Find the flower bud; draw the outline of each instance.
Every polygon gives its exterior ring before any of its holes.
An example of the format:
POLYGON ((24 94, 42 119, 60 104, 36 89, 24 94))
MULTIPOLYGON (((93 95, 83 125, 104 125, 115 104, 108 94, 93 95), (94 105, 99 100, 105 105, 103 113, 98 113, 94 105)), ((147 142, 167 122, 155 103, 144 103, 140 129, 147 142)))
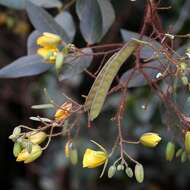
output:
POLYGON ((69 117, 71 112, 70 112, 72 108, 72 103, 66 102, 62 105, 61 106, 56 112, 54 116, 56 121, 59 122, 59 121, 63 121, 68 117, 69 117))
POLYGON ((32 147, 32 151, 31 152, 27 158, 27 159, 24 160, 24 163, 28 163, 32 162, 41 156, 42 152, 42 150, 40 146, 38 145, 33 145, 32 147))
POLYGON ((167 146, 166 147, 165 156, 167 161, 172 161, 173 158, 175 154, 175 144, 171 142, 168 142, 167 146))
POLYGON ((186 153, 190 153, 190 131, 188 131, 187 133, 186 131, 185 138, 185 150, 188 152, 186 153))
POLYGON ((115 174, 116 173, 116 169, 115 165, 112 165, 108 170, 108 178, 112 178, 115 174))
POLYGON ((13 150, 13 154, 16 158, 22 150, 22 145, 21 147, 20 143, 16 142, 14 144, 13 150))
POLYGON ((28 138, 31 143, 36 144, 40 144, 45 141, 45 140, 47 137, 46 133, 42 131, 38 132, 34 132, 31 134, 29 134, 28 138))
POLYGON ((69 157, 72 164, 72 165, 76 165, 78 161, 78 153, 76 149, 71 149, 69 153, 69 157))
POLYGON ((140 138, 140 143, 144 145, 145 146, 149 147, 153 147, 157 146, 157 144, 161 141, 161 137, 156 133, 144 133, 140 138))
POLYGON ((128 177, 132 178, 133 176, 133 172, 131 168, 129 167, 127 167, 125 171, 125 173, 126 173, 128 177))
POLYGON ((65 155, 67 159, 68 157, 69 159, 70 151, 72 148, 72 142, 68 141, 65 146, 65 155))
POLYGON ((23 149, 19 154, 16 161, 24 161, 24 163, 29 163, 35 160, 39 157, 41 156, 42 152, 42 150, 40 146, 38 145, 33 145, 32 148, 32 150, 30 154, 27 150, 28 149, 23 149))
POLYGON ((121 164, 120 163, 117 167, 118 172, 119 171, 124 170, 124 166, 121 164))
POLYGON ((136 164, 135 167, 135 175, 137 182, 142 183, 144 179, 144 170, 142 165, 140 164, 136 164))
POLYGON ((180 157, 183 152, 183 149, 182 148, 178 149, 178 151, 176 152, 176 156, 177 158, 180 157))
POLYGON ((30 154, 26 149, 23 149, 18 155, 16 161, 19 162, 26 160, 28 158, 30 154))
POLYGON ((182 163, 186 162, 187 158, 187 154, 184 150, 183 153, 181 155, 181 161, 182 163))

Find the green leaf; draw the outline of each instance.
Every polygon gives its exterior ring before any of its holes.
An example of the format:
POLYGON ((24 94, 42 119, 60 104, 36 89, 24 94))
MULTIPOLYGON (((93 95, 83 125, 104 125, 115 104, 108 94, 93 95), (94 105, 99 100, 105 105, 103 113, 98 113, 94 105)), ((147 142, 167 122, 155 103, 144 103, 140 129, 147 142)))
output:
POLYGON ((32 55, 30 56, 25 56, 18 59, 12 63, 0 69, 0 78, 17 78, 27 76, 37 75, 44 72, 48 70, 53 66, 50 64, 43 63, 43 59, 36 55, 32 55))
MULTIPOLYGON (((26 2, 29 1, 29 0, 0 0, 0 4, 7 7, 15 9, 25 9, 26 7, 26 2)), ((32 2, 37 5, 40 6, 47 8, 51 8, 56 7, 58 8, 61 7, 61 2, 58 0, 30 0, 32 2)))
POLYGON ((31 22, 36 29, 40 32, 48 32, 56 34, 62 37, 63 39, 66 43, 69 42, 69 38, 67 34, 63 28, 59 25, 49 13, 42 8, 37 6, 29 1, 27 3, 26 9, 31 22))
POLYGON ((89 1, 83 0, 77 0, 76 5, 76 11, 78 16, 80 20, 80 26, 81 32, 86 41, 90 44, 94 43, 99 42, 106 33, 114 21, 115 19, 115 15, 114 10, 110 1, 106 0, 93 0, 89 1))
POLYGON ((74 57, 77 55, 70 55, 65 58, 64 61, 62 68, 59 74, 59 80, 63 80, 68 79, 74 77, 82 72, 87 68, 88 68, 92 61, 93 57, 92 54, 91 56, 92 50, 90 48, 86 48, 81 51, 86 54, 82 54, 78 56, 80 57, 74 57))
POLYGON ((94 120, 99 114, 101 110, 107 94, 112 82, 116 75, 122 65, 133 52, 137 46, 137 42, 133 41, 129 42, 130 43, 125 44, 123 48, 118 52, 113 55, 106 63, 98 75, 92 86, 88 95, 86 99, 85 104, 84 106, 86 111, 90 109, 90 111, 89 116, 90 120, 94 120))
POLYGON ((41 32, 40 32, 36 30, 32 32, 29 36, 27 40, 27 54, 30 55, 36 54, 37 50, 39 47, 36 43, 38 37, 40 37, 42 35, 41 32))
POLYGON ((72 42, 76 32, 75 24, 72 16, 68 11, 63 11, 65 12, 62 12, 55 17, 55 21, 64 29, 69 39, 68 43, 69 42, 72 42))

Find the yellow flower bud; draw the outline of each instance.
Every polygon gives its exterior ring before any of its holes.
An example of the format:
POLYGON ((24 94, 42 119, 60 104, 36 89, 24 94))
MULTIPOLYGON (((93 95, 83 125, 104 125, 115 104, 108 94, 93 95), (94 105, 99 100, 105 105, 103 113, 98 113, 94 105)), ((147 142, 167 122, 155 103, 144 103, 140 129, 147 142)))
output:
POLYGON ((31 143, 36 144, 41 144, 43 141, 44 143, 44 141, 47 137, 46 133, 42 131, 38 132, 37 133, 35 132, 29 135, 28 138, 29 139, 31 143))
POLYGON ((45 47, 55 47, 61 43, 61 39, 59 35, 58 37, 58 35, 46 32, 44 32, 42 36, 40 36, 37 40, 37 45, 39 45, 45 47))
POLYGON ((23 149, 18 155, 17 159, 15 160, 18 162, 24 161, 25 160, 29 157, 30 153, 25 149, 23 149))
POLYGON ((157 146, 157 144, 161 141, 161 137, 156 133, 144 133, 140 138, 140 143, 144 145, 145 146, 149 147, 153 147, 157 146))
POLYGON ((69 158, 70 146, 72 146, 72 143, 68 141, 65 146, 65 154, 66 158, 69 158))
POLYGON ((33 145, 32 148, 32 150, 30 154, 27 158, 27 159, 24 160, 25 165, 27 163, 31 163, 32 162, 41 156, 42 152, 42 150, 40 146, 38 145, 33 145))
POLYGON ((54 116, 56 121, 59 122, 59 121, 63 121, 68 117, 69 117, 71 112, 70 112, 72 108, 72 103, 65 102, 56 112, 54 116))
POLYGON ((188 131, 187 133, 186 131, 185 138, 185 149, 189 155, 190 151, 190 131, 188 131))
POLYGON ((46 60, 50 63, 54 64, 56 60, 57 52, 58 54, 58 49, 54 47, 43 47, 45 48, 40 48, 37 50, 37 54, 42 57, 42 58, 46 60))
POLYGON ((83 168, 85 167, 90 168, 94 168, 99 166, 105 163, 108 158, 108 156, 106 152, 102 151, 95 151, 91 149, 87 149, 85 152, 83 159, 83 168))
POLYGON ((42 154, 42 150, 40 146, 38 145, 32 145, 32 150, 30 154, 27 150, 28 149, 24 149, 19 153, 16 161, 21 162, 19 161, 24 161, 24 163, 29 163, 35 160, 42 154))

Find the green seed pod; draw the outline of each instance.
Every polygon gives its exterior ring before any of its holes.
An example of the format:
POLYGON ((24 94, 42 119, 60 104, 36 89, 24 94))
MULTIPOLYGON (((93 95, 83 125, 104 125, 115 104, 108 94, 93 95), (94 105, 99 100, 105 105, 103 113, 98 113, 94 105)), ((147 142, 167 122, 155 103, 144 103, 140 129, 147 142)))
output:
POLYGON ((188 132, 190 131, 186 132, 185 137, 185 149, 189 155, 190 151, 190 132, 188 132))
POLYGON ((136 164, 135 167, 135 172, 134 170, 135 174, 135 175, 137 182, 142 183, 144 179, 144 170, 142 165, 140 164, 136 164))
POLYGON ((14 144, 13 150, 13 154, 16 158, 18 155, 22 150, 22 145, 21 147, 20 143, 16 142, 14 144))
POLYGON ((78 153, 76 149, 71 149, 69 153, 69 157, 72 164, 75 165, 77 164, 78 160, 78 153))
POLYGON ((108 172, 108 178, 112 178, 115 174, 116 172, 116 168, 113 164, 109 169, 108 172))
POLYGON ((167 161, 172 161, 173 158, 175 154, 175 144, 171 142, 168 142, 167 146, 166 147, 165 156, 167 161))
POLYGON ((181 161, 182 163, 186 162, 187 158, 187 154, 184 150, 183 153, 181 155, 181 161))
POLYGON ((133 177, 133 172, 131 168, 129 167, 127 167, 125 171, 126 175, 131 178, 133 177))
POLYGON ((124 170, 124 166, 121 164, 120 163, 117 167, 118 172, 119 171, 124 170))
POLYGON ((183 149, 182 148, 178 149, 178 151, 176 152, 176 156, 177 158, 180 157, 183 151, 183 149))

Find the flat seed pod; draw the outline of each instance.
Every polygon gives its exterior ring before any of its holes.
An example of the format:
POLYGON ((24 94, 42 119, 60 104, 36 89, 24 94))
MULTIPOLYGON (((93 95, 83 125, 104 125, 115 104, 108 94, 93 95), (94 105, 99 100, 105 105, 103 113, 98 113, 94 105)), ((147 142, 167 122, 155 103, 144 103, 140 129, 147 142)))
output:
POLYGON ((124 46, 121 50, 113 55, 106 63, 98 75, 92 86, 90 91, 86 99, 86 101, 84 107, 86 111, 90 109, 90 112, 89 117, 91 121, 95 119, 99 114, 101 110, 107 94, 112 82, 119 70, 122 65, 126 60, 133 52, 137 46, 137 42, 133 41, 131 41, 125 45, 124 46))
POLYGON ((176 156, 177 158, 180 157, 183 152, 183 149, 182 148, 178 149, 178 151, 176 152, 176 156))

